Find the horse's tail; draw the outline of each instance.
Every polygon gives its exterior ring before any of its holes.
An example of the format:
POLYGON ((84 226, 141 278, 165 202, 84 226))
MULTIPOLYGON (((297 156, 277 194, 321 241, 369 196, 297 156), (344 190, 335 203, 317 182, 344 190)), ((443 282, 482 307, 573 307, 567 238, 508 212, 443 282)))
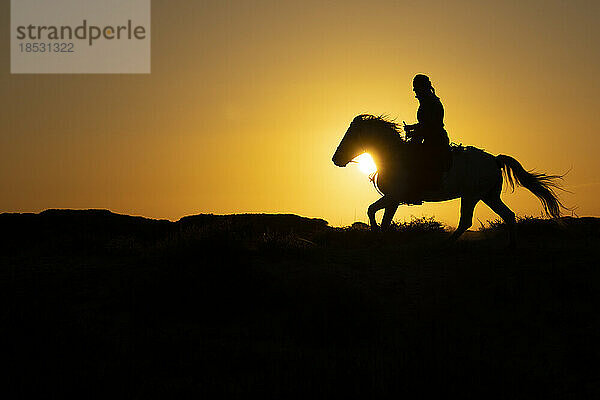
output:
POLYGON ((506 155, 499 155, 495 157, 497 163, 503 174, 504 178, 510 185, 514 191, 515 183, 528 189, 541 201, 546 215, 555 218, 559 218, 561 214, 561 209, 567 209, 558 198, 555 189, 564 190, 558 182, 564 176, 558 175, 548 175, 531 171, 526 171, 516 159, 506 155))

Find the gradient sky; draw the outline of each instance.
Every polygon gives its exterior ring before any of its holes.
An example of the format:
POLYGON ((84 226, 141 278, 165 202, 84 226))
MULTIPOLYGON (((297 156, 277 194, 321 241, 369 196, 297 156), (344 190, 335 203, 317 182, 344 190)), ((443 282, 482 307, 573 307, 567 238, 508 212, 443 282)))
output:
MULTIPOLYGON (((428 73, 446 109, 445 123, 452 141, 515 157, 525 168, 550 173, 568 173, 564 185, 574 193, 561 196, 580 215, 600 215, 599 141, 600 125, 600 27, 600 1, 551 1, 295 1, 152 1, 152 73, 148 75, 10 75, 9 51, 10 3, 3 0, 0 10, 0 85, 0 180, 2 184, 0 212, 36 212, 49 208, 106 208, 115 212, 175 220, 188 214, 257 212, 290 213, 327 219, 332 226, 348 225, 355 220, 366 221, 366 207, 380 196, 356 166, 336 168, 330 158, 355 114, 385 114, 414 124, 418 103, 412 91, 411 78, 417 73, 428 73)), ((396 220, 429 215, 455 226, 458 220, 459 200, 399 208, 396 220)), ((539 216, 542 208, 536 198, 523 188, 503 194, 504 201, 519 215, 539 216)), ((482 221, 496 217, 482 202, 474 215, 482 221)))

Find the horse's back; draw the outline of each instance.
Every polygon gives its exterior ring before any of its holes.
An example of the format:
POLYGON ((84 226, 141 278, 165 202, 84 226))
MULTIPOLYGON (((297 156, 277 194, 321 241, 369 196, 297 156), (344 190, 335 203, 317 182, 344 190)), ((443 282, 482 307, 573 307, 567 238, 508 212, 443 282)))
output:
MULTIPOLYGON (((473 168, 472 172, 481 175, 481 173, 487 173, 491 174, 495 176, 499 171, 495 156, 483 150, 476 147, 470 146, 466 146, 464 152, 464 157, 466 164, 473 168), (481 169, 478 172, 477 169, 481 169)), ((460 152, 458 156, 460 159, 460 152)))
POLYGON ((431 197, 435 197, 447 199, 462 197, 466 195, 476 195, 496 184, 501 177, 501 172, 496 162, 495 156, 480 149, 472 146, 453 146, 451 151, 452 159, 452 163, 450 169, 444 173, 442 187, 439 193, 431 193, 431 197))

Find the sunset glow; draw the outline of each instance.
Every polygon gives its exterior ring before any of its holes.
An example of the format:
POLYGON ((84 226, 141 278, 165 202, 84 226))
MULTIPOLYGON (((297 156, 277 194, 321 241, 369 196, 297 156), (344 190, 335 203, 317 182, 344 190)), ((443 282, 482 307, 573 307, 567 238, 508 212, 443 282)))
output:
POLYGON ((370 154, 366 153, 360 155, 352 160, 358 162, 358 166, 361 171, 362 172, 367 175, 369 175, 376 172, 377 168, 370 154))

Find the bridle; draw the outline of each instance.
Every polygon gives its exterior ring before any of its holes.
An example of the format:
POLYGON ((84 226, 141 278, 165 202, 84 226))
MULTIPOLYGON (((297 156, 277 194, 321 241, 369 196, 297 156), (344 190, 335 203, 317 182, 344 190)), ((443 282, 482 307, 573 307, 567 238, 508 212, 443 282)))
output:
MULTIPOLYGON (((380 190, 377 185, 377 178, 379 171, 376 171, 368 175, 368 177, 370 181, 373 185, 377 192, 382 196, 384 196, 384 195, 380 190)), ((359 143, 363 144, 363 137, 364 133, 363 132, 365 128, 364 127, 360 129, 352 132, 353 138, 355 140, 359 143)), ((358 163, 358 161, 350 160, 349 163, 358 163)), ((364 122, 366 120, 360 120, 364 122)), ((362 150, 367 150, 363 148, 362 150)), ((353 128, 356 129, 356 127, 353 128)))

